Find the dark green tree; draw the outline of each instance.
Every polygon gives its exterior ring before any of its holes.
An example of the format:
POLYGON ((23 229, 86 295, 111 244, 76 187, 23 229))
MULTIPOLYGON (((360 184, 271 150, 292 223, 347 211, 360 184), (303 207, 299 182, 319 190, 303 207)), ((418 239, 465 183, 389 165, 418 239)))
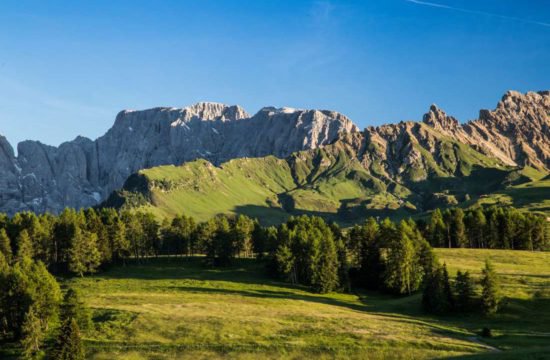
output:
POLYGON ((96 272, 101 260, 101 256, 97 247, 97 235, 83 231, 79 228, 76 228, 69 251, 68 267, 70 271, 83 277, 85 273, 92 273, 96 272))
POLYGON ((457 311, 462 312, 470 311, 472 308, 472 303, 474 295, 474 285, 473 281, 470 276, 469 272, 464 272, 458 271, 456 277, 454 284, 455 300, 455 307, 457 311))
MULTIPOLYGON (((420 286, 422 274, 415 271, 416 267, 417 257, 413 243, 407 235, 407 231, 405 230, 408 226, 403 220, 397 229, 393 231, 394 235, 388 235, 387 241, 388 253, 384 278, 384 282, 387 289, 397 294, 403 295, 406 294, 410 295, 414 291, 420 286)), ((383 222, 381 229, 382 234, 386 226, 383 222)))
POLYGON ((321 293, 326 293, 336 289, 339 283, 338 269, 339 267, 337 250, 332 236, 326 236, 319 239, 319 250, 317 253, 317 257, 314 261, 312 272, 312 286, 315 291, 321 293))
POLYGON ((448 282, 448 275, 446 278, 443 266, 436 266, 432 271, 426 274, 424 281, 424 286, 422 300, 423 309, 427 312, 437 314, 443 314, 449 312, 452 308, 452 306, 448 292, 450 285, 448 282))
POLYGON ((369 218, 365 224, 360 228, 360 232, 359 249, 360 254, 359 259, 359 270, 360 284, 365 287, 371 289, 378 289, 382 285, 385 266, 382 258, 381 249, 381 245, 382 241, 379 236, 379 228, 378 224, 374 218, 369 218))
POLYGON ((66 321, 70 319, 75 319, 80 329, 87 330, 91 328, 92 324, 91 312, 89 310, 81 299, 78 292, 72 288, 69 288, 64 297, 62 306, 61 307, 61 320, 66 321))
POLYGON ((500 289, 499 278, 492 264, 489 260, 486 260, 485 267, 482 271, 482 276, 481 280, 482 290, 481 299, 482 303, 482 307, 485 314, 489 315, 493 314, 497 312, 499 308, 501 298, 500 289))
POLYGON ((75 319, 69 319, 64 322, 53 350, 51 358, 55 360, 83 360, 85 355, 83 344, 82 345, 80 330, 75 319))
POLYGON ((23 349, 23 357, 26 359, 33 359, 40 349, 44 338, 44 330, 41 323, 39 318, 36 315, 33 307, 31 306, 25 316, 22 326, 22 337, 20 341, 23 349))
POLYGON ((18 236, 16 240, 17 250, 17 259, 20 260, 26 258, 32 259, 34 252, 32 243, 31 239, 27 230, 22 230, 18 236))
POLYGON ((12 256, 12 252, 11 243, 9 238, 5 230, 6 229, 0 228, 0 251, 4 256, 6 261, 10 263, 12 256))
POLYGON ((431 245, 435 247, 443 247, 447 246, 447 228, 445 223, 443 219, 443 215, 439 209, 435 209, 432 214, 430 221, 428 225, 428 239, 431 245))

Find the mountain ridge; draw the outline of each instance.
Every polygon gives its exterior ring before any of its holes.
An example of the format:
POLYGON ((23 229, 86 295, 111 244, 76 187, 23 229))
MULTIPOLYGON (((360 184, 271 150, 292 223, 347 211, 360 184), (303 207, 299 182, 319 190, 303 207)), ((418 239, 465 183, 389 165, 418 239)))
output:
POLYGON ((346 116, 335 111, 265 107, 252 116, 239 106, 203 102, 183 108, 162 107, 139 111, 125 110, 118 114, 112 127, 102 136, 94 141, 80 136, 55 148, 35 141, 19 142, 17 157, 5 138, 0 138, 0 210, 10 213, 23 210, 59 212, 66 206, 78 208, 94 206, 105 200, 112 191, 121 187, 130 175, 142 169, 165 165, 177 165, 203 157, 217 166, 235 158, 272 156, 285 158, 298 151, 319 149, 342 139, 350 142, 362 166, 377 177, 387 182, 421 181, 440 176, 467 176, 473 166, 531 166, 544 171, 550 169, 550 137, 549 132, 550 92, 526 93, 509 92, 504 95, 494 111, 481 110, 479 119, 463 124, 433 105, 420 122, 403 122, 366 128, 362 131, 346 116))

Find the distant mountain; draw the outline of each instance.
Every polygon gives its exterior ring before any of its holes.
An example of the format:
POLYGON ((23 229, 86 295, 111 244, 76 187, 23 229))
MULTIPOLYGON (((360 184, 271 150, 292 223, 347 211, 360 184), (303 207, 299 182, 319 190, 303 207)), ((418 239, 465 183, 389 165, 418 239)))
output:
POLYGON ((186 210, 195 214, 256 209, 263 212, 267 207, 282 216, 291 212, 308 211, 349 216, 374 210, 385 213, 423 211, 436 205, 460 202, 514 185, 543 177, 550 168, 550 92, 522 94, 508 91, 493 111, 481 110, 479 119, 463 125, 433 105, 421 122, 405 122, 360 130, 345 115, 329 111, 264 108, 251 118, 241 107, 210 103, 201 103, 183 109, 159 108, 142 111, 123 111, 118 115, 114 125, 105 135, 94 141, 78 138, 57 148, 30 141, 19 143, 17 158, 5 139, 0 137, 0 211, 11 212, 22 210, 59 212, 63 207, 89 207, 104 201, 110 193, 125 184, 124 189, 112 195, 107 203, 117 205, 147 206, 164 215, 186 210))
POLYGON ((357 131, 355 125, 346 117, 338 113, 329 111, 264 108, 251 118, 242 108, 214 103, 200 103, 183 109, 173 108, 158 108, 142 111, 122 111, 116 118, 114 126, 103 136, 94 141, 81 137, 56 147, 45 145, 35 141, 24 141, 18 145, 18 156, 14 157, 14 151, 5 138, 0 137, 0 211, 11 213, 24 210, 59 212, 65 207, 89 207, 99 204, 112 191, 121 187, 129 175, 141 169, 166 164, 179 164, 200 158, 207 159, 216 164, 238 157, 254 157, 270 155, 285 157, 298 150, 316 148, 335 141, 340 133, 357 131))

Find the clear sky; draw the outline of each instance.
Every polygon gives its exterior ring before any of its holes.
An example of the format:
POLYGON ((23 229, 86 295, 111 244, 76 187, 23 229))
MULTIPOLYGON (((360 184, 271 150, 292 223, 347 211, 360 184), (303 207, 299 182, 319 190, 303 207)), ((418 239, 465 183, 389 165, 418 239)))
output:
POLYGON ((365 0, 361 1, 207 0, 151 1, 131 0, 57 1, 1 0, 0 5, 0 130, 13 144, 24 139, 34 139, 55 145, 79 135, 95 138, 101 135, 111 126, 118 111, 163 106, 182 107, 202 100, 243 105, 251 114, 267 105, 330 109, 345 113, 361 127, 408 119, 418 120, 433 102, 463 121, 475 118, 480 108, 493 108, 507 89, 523 91, 550 89, 550 0, 365 0))

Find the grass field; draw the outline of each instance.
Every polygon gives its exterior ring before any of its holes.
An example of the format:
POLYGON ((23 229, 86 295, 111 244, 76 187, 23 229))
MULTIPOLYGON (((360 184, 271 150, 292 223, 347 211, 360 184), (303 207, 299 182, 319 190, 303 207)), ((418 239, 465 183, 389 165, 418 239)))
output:
POLYGON ((449 316, 441 318, 427 316, 420 311, 420 295, 398 298, 373 293, 320 295, 276 281, 264 275, 264 265, 250 260, 240 260, 235 266, 224 269, 203 268, 200 257, 191 260, 170 258, 113 268, 96 276, 67 280, 64 285, 71 285, 80 289, 86 302, 94 311, 95 329, 84 333, 90 358, 103 359, 236 358, 240 359, 267 358, 311 358, 412 359, 462 357, 483 358, 538 359, 550 356, 550 254, 513 251, 453 250, 442 249, 437 252, 453 274, 457 268, 469 270, 477 277, 486 257, 492 258, 502 278, 507 307, 491 319, 478 314, 449 316), (484 326, 490 327, 495 335, 492 339, 479 338, 476 333, 484 326))

